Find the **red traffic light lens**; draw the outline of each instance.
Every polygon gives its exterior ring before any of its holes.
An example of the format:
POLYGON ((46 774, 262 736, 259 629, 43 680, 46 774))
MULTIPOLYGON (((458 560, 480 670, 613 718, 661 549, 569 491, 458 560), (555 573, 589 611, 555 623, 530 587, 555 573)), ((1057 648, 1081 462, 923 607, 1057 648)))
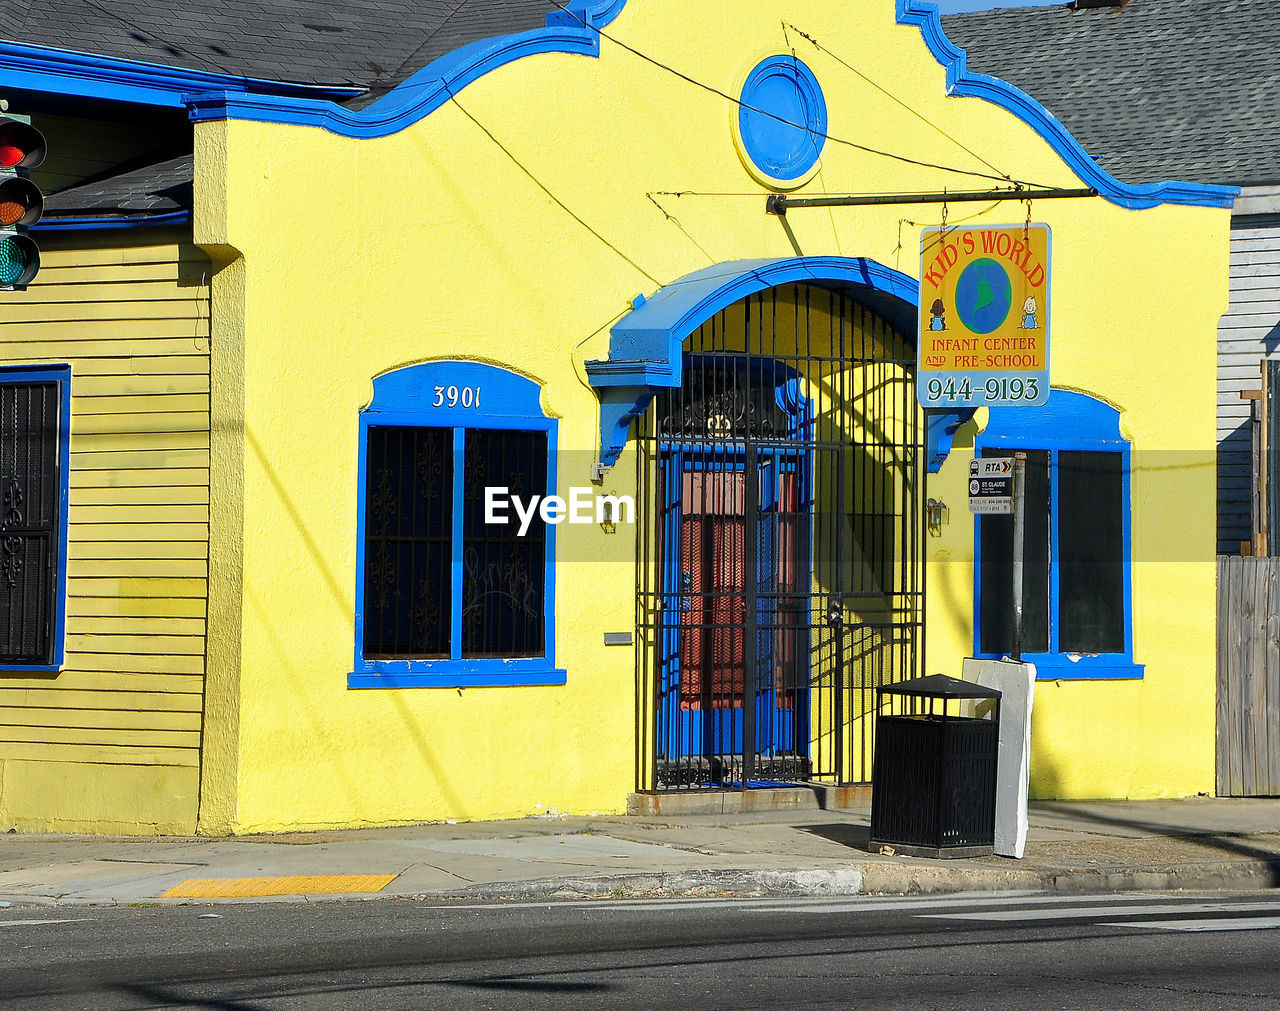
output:
POLYGON ((45 140, 41 132, 27 123, 15 120, 0 119, 0 168, 33 169, 43 162, 47 149, 45 140))

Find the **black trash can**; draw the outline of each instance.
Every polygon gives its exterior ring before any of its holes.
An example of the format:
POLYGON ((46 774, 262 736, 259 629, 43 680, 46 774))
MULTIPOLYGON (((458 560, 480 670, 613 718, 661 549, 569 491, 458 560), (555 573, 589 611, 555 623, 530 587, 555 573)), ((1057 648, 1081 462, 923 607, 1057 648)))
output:
POLYGON ((886 845, 903 854, 934 857, 963 857, 992 854, 994 841, 996 768, 998 755, 1000 691, 940 674, 882 687, 877 694, 876 744, 872 778, 871 849, 886 845), (960 715, 963 702, 990 700, 991 706, 967 706, 975 715, 960 715))

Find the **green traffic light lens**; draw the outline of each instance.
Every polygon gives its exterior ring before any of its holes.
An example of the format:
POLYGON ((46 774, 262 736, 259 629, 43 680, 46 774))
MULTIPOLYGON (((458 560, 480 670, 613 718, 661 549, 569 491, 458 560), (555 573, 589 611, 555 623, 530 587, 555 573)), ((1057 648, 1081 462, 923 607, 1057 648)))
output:
POLYGON ((25 260, 17 243, 11 238, 0 239, 0 284, 13 284, 21 274, 25 266, 25 260))
POLYGON ((35 252, 34 243, 22 236, 9 235, 0 238, 0 284, 5 286, 24 284, 32 278, 38 269, 38 256, 35 252))

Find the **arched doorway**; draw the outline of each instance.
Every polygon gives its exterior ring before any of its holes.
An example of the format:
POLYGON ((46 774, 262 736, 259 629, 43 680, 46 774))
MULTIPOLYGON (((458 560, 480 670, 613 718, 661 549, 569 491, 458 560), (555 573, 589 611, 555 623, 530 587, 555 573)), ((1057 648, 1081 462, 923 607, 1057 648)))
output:
POLYGON ((875 687, 919 673, 923 612, 921 504, 926 429, 914 388, 914 350, 902 330, 847 290, 795 282, 761 289, 718 310, 685 339, 679 365, 680 384, 661 391, 637 424, 638 500, 642 513, 638 546, 638 628, 652 758, 642 789, 695 789, 816 780, 837 783, 868 781, 874 746, 872 720, 875 687))

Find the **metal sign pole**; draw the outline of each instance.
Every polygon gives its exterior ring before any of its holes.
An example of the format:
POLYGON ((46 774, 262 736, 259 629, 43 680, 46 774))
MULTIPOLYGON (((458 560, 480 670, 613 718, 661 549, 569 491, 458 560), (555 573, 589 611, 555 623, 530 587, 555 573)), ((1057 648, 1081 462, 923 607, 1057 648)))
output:
POLYGON ((1014 661, 1021 662, 1023 619, 1023 578, 1026 452, 1018 451, 1014 456, 1012 481, 1013 535, 1012 566, 1012 645, 1011 656, 1014 661))

